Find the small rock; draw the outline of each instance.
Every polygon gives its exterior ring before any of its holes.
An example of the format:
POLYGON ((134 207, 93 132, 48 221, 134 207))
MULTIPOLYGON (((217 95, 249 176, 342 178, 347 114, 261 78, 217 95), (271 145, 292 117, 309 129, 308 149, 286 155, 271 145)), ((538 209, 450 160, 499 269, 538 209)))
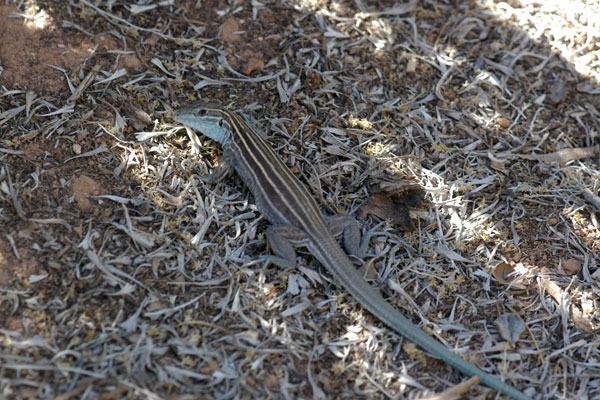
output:
POLYGON ((249 75, 254 72, 257 71, 262 70, 264 67, 264 61, 261 59, 256 57, 252 57, 247 60, 247 61, 244 67, 243 73, 247 75, 249 75))
POLYGON ((139 59, 136 55, 131 54, 127 54, 122 56, 121 55, 120 61, 122 66, 128 69, 132 69, 137 70, 141 69, 143 66, 142 62, 139 59))
POLYGON ((496 117, 496 122, 503 128, 505 129, 509 127, 510 125, 510 121, 507 119, 503 117, 498 117, 497 119, 496 117))
POLYGON ((243 39, 239 33, 235 33, 240 31, 240 27, 238 22, 235 18, 231 17, 226 20, 220 27, 218 37, 220 41, 231 44, 241 41, 243 39))
POLYGON ((581 268, 581 264, 576 260, 572 258, 569 258, 569 259, 562 261, 562 269, 566 275, 573 275, 577 273, 578 273, 581 268))

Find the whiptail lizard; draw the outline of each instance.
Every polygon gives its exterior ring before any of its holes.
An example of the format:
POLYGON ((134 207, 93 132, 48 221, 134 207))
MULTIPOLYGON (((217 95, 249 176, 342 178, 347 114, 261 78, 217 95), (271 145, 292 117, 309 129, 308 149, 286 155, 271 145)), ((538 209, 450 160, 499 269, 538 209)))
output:
POLYGON ((266 234, 274 254, 278 260, 293 266, 295 262, 295 251, 293 246, 305 246, 329 271, 355 299, 374 315, 397 332, 431 354, 470 376, 479 376, 482 383, 518 400, 531 400, 529 397, 453 353, 406 318, 371 286, 355 268, 334 237, 336 233, 344 233, 344 246, 350 254, 358 254, 360 231, 356 221, 350 217, 323 217, 309 191, 292 173, 261 136, 256 128, 237 113, 222 108, 195 103, 174 113, 174 119, 221 143, 224 151, 223 162, 213 173, 222 177, 229 166, 233 167, 254 195, 258 210, 273 225, 268 228, 266 234))

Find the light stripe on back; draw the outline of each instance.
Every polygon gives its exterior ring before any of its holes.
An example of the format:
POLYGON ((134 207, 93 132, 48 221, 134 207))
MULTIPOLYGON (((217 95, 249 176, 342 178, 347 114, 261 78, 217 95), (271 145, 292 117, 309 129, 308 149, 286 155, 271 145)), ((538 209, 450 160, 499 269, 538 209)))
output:
POLYGON ((221 110, 231 127, 232 138, 231 143, 232 149, 246 165, 253 181, 255 190, 263 192, 263 199, 270 203, 270 212, 275 212, 290 225, 301 227, 306 233, 317 232, 328 229, 314 200, 310 195, 305 187, 291 172, 270 147, 241 116, 227 110, 221 110), (280 204, 273 204, 274 200, 280 204))

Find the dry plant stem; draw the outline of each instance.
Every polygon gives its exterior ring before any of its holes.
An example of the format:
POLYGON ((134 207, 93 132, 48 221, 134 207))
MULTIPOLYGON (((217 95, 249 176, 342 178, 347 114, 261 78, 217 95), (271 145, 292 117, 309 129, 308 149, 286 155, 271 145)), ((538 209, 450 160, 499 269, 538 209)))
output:
POLYGON ((464 395, 469 392, 470 388, 480 383, 480 377, 472 377, 466 381, 459 384, 453 386, 436 395, 432 396, 419 398, 419 400, 451 400, 460 399, 464 395))

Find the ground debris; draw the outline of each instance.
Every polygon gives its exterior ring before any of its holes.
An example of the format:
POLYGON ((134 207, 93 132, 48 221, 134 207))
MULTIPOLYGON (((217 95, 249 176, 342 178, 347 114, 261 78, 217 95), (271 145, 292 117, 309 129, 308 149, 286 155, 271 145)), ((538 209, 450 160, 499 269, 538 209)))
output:
MULTIPOLYGON (((446 2, 312 1, 145 1, 2 1, 0 17, 0 397, 17 398, 313 398, 415 398, 466 390, 443 391, 467 379, 391 332, 334 284, 312 256, 301 249, 297 269, 266 267, 265 223, 240 179, 230 175, 219 183, 205 183, 202 178, 222 161, 222 148, 202 135, 190 135, 172 120, 173 111, 197 99, 224 106, 248 116, 295 174, 306 183, 325 214, 364 214, 363 228, 372 236, 363 263, 366 277, 412 320, 454 351, 534 397, 579 396, 600 398, 600 343, 591 339, 600 324, 598 305, 599 203, 598 135, 600 131, 599 0, 446 2), (512 312, 525 324, 525 334, 509 329, 506 343, 493 326, 495 319, 512 312), (371 216, 408 223, 402 231, 371 216)), ((467 396, 480 399, 496 396, 487 387, 472 385, 467 396)))

